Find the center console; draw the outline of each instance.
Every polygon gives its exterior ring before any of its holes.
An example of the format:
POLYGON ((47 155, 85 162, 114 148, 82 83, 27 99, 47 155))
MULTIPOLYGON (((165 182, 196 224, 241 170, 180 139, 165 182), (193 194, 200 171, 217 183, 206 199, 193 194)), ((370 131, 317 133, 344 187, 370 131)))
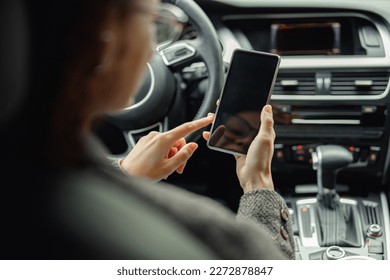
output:
POLYGON ((223 47, 224 60, 229 61, 235 48, 244 48, 279 54, 282 58, 271 100, 275 125, 276 137, 272 168, 274 184, 287 201, 292 218, 296 248, 296 258, 307 260, 334 260, 344 258, 387 260, 390 252, 390 220, 387 196, 389 190, 390 154, 388 149, 390 141, 390 123, 388 113, 390 102, 390 34, 387 21, 376 13, 337 9, 320 9, 308 12, 304 9, 261 9, 253 11, 236 8, 230 12, 212 17, 223 47), (331 161, 342 155, 350 158, 340 166, 331 161), (326 154, 328 147, 335 148, 336 153, 326 154), (323 151, 322 158, 318 158, 318 150, 323 151), (318 168, 318 160, 324 164, 318 168))
MULTIPOLYGON (((346 257, 360 259, 369 259, 384 260, 388 259, 389 247, 389 215, 385 196, 382 194, 377 195, 373 195, 363 199, 359 198, 341 198, 340 202, 341 208, 350 208, 354 222, 353 232, 347 232, 351 239, 342 240, 345 242, 338 241, 333 244, 321 244, 320 240, 322 235, 320 222, 317 211, 318 201, 316 197, 308 198, 295 198, 289 200, 290 209, 293 219, 293 226, 295 234, 295 243, 296 259, 317 260, 334 260, 346 257)), ((336 229, 332 229, 336 233, 336 229)))
POLYGON ((353 162, 353 154, 343 147, 335 145, 319 145, 311 155, 313 166, 317 173, 317 193, 315 197, 297 197, 288 199, 295 237, 295 243, 296 259, 322 260, 359 259, 383 260, 388 259, 389 248, 390 220, 386 197, 382 194, 373 194, 366 197, 344 197, 340 196, 337 189, 336 178, 339 171, 353 162))

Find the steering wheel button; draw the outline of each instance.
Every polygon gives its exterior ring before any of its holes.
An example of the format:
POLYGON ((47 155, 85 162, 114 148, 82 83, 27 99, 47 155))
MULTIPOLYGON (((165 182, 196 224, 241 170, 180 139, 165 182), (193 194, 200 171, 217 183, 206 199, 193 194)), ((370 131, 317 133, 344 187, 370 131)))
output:
POLYGON ((174 52, 174 56, 177 57, 178 57, 189 54, 191 51, 189 49, 185 48, 181 49, 180 49, 174 52))
POLYGON ((165 56, 168 61, 171 61, 175 59, 175 56, 173 52, 169 52, 165 53, 165 56))
POLYGON ((182 42, 178 42, 174 44, 163 49, 159 51, 161 55, 163 60, 167 66, 180 62, 193 56, 196 54, 196 49, 186 43, 182 42))

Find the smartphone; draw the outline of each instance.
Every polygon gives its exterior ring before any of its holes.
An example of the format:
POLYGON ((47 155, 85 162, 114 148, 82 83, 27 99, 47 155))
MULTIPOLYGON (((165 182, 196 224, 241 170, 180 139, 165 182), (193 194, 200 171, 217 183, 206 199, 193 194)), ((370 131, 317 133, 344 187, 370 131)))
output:
POLYGON ((239 155, 243 155, 247 154, 248 148, 257 134, 260 126, 260 115, 263 107, 269 102, 277 74, 280 62, 280 56, 269 53, 239 49, 236 49, 233 53, 223 90, 220 97, 214 120, 211 127, 210 136, 207 142, 207 146, 211 149, 223 152, 239 155))

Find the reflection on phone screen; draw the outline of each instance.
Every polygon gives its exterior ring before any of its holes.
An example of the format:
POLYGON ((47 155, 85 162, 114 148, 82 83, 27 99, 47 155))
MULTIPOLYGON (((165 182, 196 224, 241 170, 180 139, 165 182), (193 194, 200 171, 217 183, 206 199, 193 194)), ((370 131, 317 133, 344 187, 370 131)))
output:
POLYGON ((223 117, 225 125, 218 126, 212 135, 210 141, 210 145, 215 146, 229 150, 235 151, 239 153, 246 153, 251 143, 257 134, 259 125, 260 124, 258 111, 243 111, 236 114, 227 114, 223 117))

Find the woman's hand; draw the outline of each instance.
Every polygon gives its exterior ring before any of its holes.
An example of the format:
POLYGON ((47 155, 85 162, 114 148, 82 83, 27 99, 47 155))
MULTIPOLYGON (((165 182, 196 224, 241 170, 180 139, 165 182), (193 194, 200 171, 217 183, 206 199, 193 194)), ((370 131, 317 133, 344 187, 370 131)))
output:
POLYGON ((236 156, 237 163, 236 170, 241 186, 245 192, 260 188, 274 189, 271 171, 271 165, 274 149, 274 142, 276 135, 273 127, 274 121, 273 122, 272 107, 269 105, 265 105, 261 114, 261 123, 259 132, 251 144, 246 156, 236 156))
POLYGON ((175 171, 180 174, 183 172, 187 162, 199 145, 193 142, 186 144, 185 136, 210 124, 213 119, 213 115, 209 115, 208 117, 185 123, 169 131, 163 133, 151 132, 146 136, 141 138, 129 154, 120 164, 123 171, 130 175, 146 178, 157 181, 166 178, 175 171))
MULTIPOLYGON (((235 156, 237 161, 236 170, 239 181, 241 186, 245 192, 261 188, 274 189, 271 171, 271 162, 273 155, 274 148, 275 132, 273 126, 274 123, 272 113, 272 107, 269 105, 265 105, 261 114, 261 124, 259 132, 251 144, 249 148, 246 156, 235 156)), ((207 140, 210 136, 210 132, 204 132, 203 137, 207 140)))

